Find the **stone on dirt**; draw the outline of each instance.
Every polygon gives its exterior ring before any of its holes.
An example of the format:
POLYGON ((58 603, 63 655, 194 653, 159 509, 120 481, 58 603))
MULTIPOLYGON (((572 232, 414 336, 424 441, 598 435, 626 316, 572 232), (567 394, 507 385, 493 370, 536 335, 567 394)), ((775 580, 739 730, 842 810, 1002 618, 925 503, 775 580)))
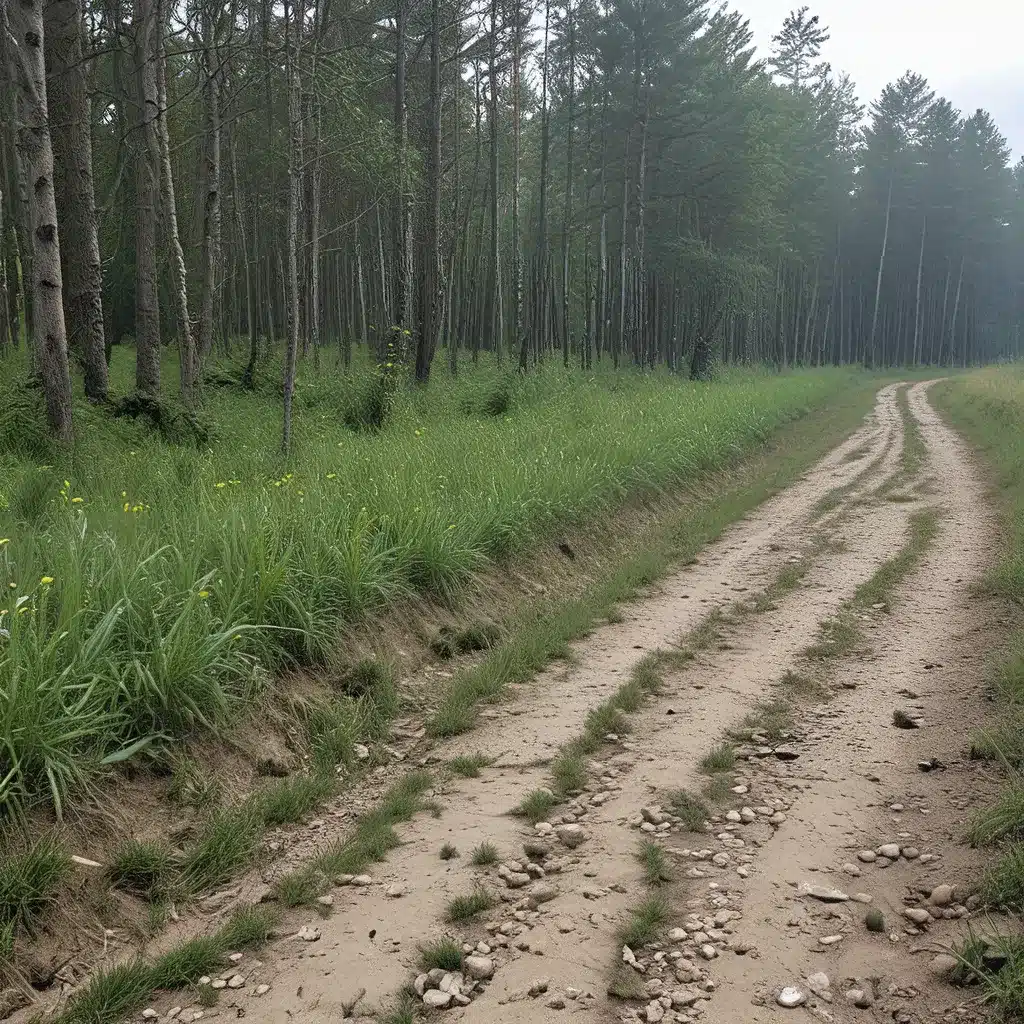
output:
POLYGON ((794 986, 788 986, 781 989, 776 995, 776 1003, 781 1006, 787 1008, 794 1008, 803 1005, 807 1000, 806 994, 800 989, 794 986))
POLYGON ((304 925, 298 931, 297 936, 301 941, 310 942, 319 941, 321 934, 320 929, 313 925, 304 925))
POLYGON ((827 974, 819 971, 808 976, 807 981, 808 986, 814 993, 819 994, 830 989, 831 982, 827 974))
POLYGON ((881 845, 877 848, 876 853, 879 857, 885 858, 889 860, 894 860, 898 858, 900 854, 900 848, 898 844, 894 843, 889 843, 881 845))
POLYGON ((929 967, 933 974, 942 977, 949 976, 958 965, 959 961, 955 957, 950 954, 942 953, 934 957, 930 963, 929 967))
POLYGON ((954 886, 946 884, 940 884, 932 889, 928 902, 932 905, 938 907, 946 907, 953 903, 954 895, 954 886))
POLYGON ((560 841, 566 846, 572 849, 577 847, 583 843, 586 838, 586 834, 582 826, 575 823, 559 826, 556 833, 560 841))
POLYGON ((857 857, 862 863, 872 863, 876 861, 877 855, 874 851, 865 849, 858 852, 857 857))
POLYGON ((799 895, 809 896, 823 902, 844 902, 849 900, 849 896, 837 888, 812 883, 802 882, 798 888, 799 895))
POLYGON ((495 969, 494 961, 489 958, 482 956, 470 956, 464 959, 464 967, 467 974, 472 978, 476 980, 485 980, 489 979, 493 976, 495 969))
POLYGON ((547 992, 551 982, 551 978, 545 977, 533 981, 528 990, 528 996, 535 998, 547 992))
POLYGON ((933 920, 929 912, 922 908, 908 908, 903 911, 903 916, 918 926, 927 924, 933 920))
POLYGON ((856 1007, 860 1009, 869 1009, 874 1003, 874 999, 872 993, 865 989, 857 988, 846 991, 845 996, 848 1001, 856 1007))
POLYGON ((452 1001, 452 996, 450 993, 441 991, 436 989, 432 989, 425 992, 422 998, 424 1005, 432 1009, 443 1009, 448 1007, 452 1001))

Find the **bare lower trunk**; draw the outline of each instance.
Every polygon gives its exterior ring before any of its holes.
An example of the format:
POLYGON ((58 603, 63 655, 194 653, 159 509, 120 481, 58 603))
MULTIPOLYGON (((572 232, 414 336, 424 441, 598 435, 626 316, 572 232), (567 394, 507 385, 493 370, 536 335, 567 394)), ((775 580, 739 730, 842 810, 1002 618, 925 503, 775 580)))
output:
POLYGON ((60 232, 65 320, 69 333, 68 344, 83 368, 85 393, 90 400, 103 401, 107 394, 107 366, 105 357, 102 282, 93 182, 89 100, 86 88, 86 71, 81 42, 82 11, 79 0, 51 0, 45 10, 45 46, 48 71, 48 105, 55 113, 51 126, 55 168, 55 189, 60 232))
POLYGON ((44 53, 43 0, 17 0, 8 10, 10 32, 16 48, 12 55, 20 88, 22 120, 19 126, 17 143, 32 187, 28 193, 28 212, 32 250, 33 338, 37 371, 43 387, 50 430, 62 443, 72 440, 72 396, 62 295, 61 261, 54 184, 53 154, 50 133, 44 53))
MULTIPOLYGON (((301 41, 302 9, 301 3, 295 17, 296 51, 292 56, 286 39, 289 79, 288 116, 289 141, 288 150, 288 182, 287 241, 289 317, 283 387, 283 401, 284 405, 282 446, 285 453, 289 452, 291 443, 292 409, 299 338, 298 234, 301 181, 301 80, 297 69, 299 48, 301 41)), ((287 24, 288 12, 286 8, 285 19, 287 24)))
POLYGON ((881 288, 888 238, 891 208, 892 192, 892 180, 890 180, 885 216, 883 236, 877 271, 876 288, 871 330, 868 348, 868 365, 874 366, 876 361, 875 345, 881 288))
POLYGON ((169 130, 167 117, 166 56, 162 32, 163 17, 158 20, 158 55, 157 68, 159 112, 157 122, 160 162, 161 195, 164 237, 170 250, 169 258, 172 286, 172 298, 178 323, 180 378, 180 388, 183 399, 187 402, 194 400, 198 379, 198 363, 189 309, 187 289, 187 274, 178 226, 175 189, 170 156, 169 130))
POLYGON ((159 30, 153 0, 138 0, 134 16, 137 121, 136 190, 136 386, 139 392, 155 397, 160 387, 160 336, 156 244, 157 211, 159 187, 159 146, 156 127, 159 109, 156 67, 154 56, 156 36, 159 30))
POLYGON ((220 204, 221 154, 220 77, 214 40, 215 27, 210 19, 205 29, 204 49, 206 108, 207 123, 204 144, 204 183, 201 266, 202 270, 200 309, 197 336, 197 345, 200 359, 207 359, 213 347, 214 311, 216 292, 216 275, 219 256, 221 227, 220 204))

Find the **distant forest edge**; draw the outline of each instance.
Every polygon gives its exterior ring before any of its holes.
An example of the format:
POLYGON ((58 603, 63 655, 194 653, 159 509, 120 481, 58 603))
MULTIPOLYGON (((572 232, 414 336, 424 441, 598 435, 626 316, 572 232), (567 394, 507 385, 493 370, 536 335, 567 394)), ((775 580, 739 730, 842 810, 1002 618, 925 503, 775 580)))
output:
POLYGON ((1024 159, 1011 168, 1008 144, 985 110, 965 116, 909 71, 864 110, 852 81, 819 60, 829 31, 804 7, 787 16, 767 57, 758 57, 742 13, 690 0, 572 0, 538 5, 530 0, 233 0, 26 0, 2 6, 0 115, 1 354, 26 339, 54 435, 72 436, 72 370, 93 401, 107 398, 110 345, 135 343, 137 396, 155 398, 173 386, 190 406, 201 401, 204 363, 235 350, 247 385, 261 364, 282 361, 286 449, 297 358, 311 355, 327 374, 365 344, 386 379, 406 366, 423 382, 440 350, 451 370, 483 351, 522 370, 551 357, 570 365, 659 365, 706 377, 716 358, 776 364, 963 365, 1019 355, 1024 314, 1024 159), (177 381, 160 381, 163 345, 179 349, 177 381))

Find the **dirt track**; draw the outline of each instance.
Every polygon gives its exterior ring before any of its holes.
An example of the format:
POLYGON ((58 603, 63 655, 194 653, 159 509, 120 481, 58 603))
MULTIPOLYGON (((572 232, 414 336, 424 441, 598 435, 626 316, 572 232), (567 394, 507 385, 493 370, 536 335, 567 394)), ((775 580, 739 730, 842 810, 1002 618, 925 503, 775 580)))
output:
POLYGON ((481 777, 446 786, 439 818, 422 815, 402 830, 403 845, 375 870, 371 886, 336 888, 332 915, 289 919, 320 928, 318 942, 282 937, 255 961, 243 959, 246 988, 225 992, 206 1018, 245 1015, 250 1022, 335 1021, 360 988, 366 992, 355 1013, 371 1014, 417 973, 418 947, 444 933, 490 945, 496 975, 466 1007, 440 1011, 454 1020, 531 1024, 572 1014, 586 1020, 773 1021, 813 1014, 823 1019, 924 1022, 974 1019, 974 1010, 956 1011, 966 995, 936 976, 929 963, 964 925, 961 918, 931 921, 917 933, 902 915, 906 896, 945 883, 963 887, 978 875, 977 853, 961 846, 966 810, 990 786, 983 769, 965 759, 968 734, 987 714, 982 678, 998 611, 971 591, 994 557, 993 530, 982 487, 963 447, 929 407, 926 384, 916 384, 908 397, 929 454, 918 480, 901 479, 903 428, 894 386, 883 389, 865 425, 788 491, 769 501, 646 599, 625 609, 625 622, 605 627, 575 647, 575 661, 549 669, 472 733, 432 750, 431 761, 478 749, 499 758, 481 777), (784 761, 772 756, 738 761, 731 781, 749 789, 724 806, 706 835, 668 827, 656 838, 672 864, 670 928, 686 927, 698 937, 635 952, 646 997, 627 1003, 606 994, 623 951, 617 935, 630 908, 648 894, 636 856, 640 808, 661 803, 671 789, 701 790, 700 759, 776 689, 786 670, 815 673, 827 689, 827 701, 790 696, 796 719, 786 743, 797 757, 784 761), (559 746, 579 732, 587 711, 612 694, 646 653, 678 642, 717 608, 726 613, 717 639, 632 718, 632 734, 597 753, 590 789, 557 813, 577 817, 588 838, 576 850, 557 849, 562 869, 523 889, 506 888, 495 868, 472 867, 469 852, 485 839, 496 845, 505 860, 520 860, 533 829, 507 813, 528 791, 548 783, 547 767, 559 746), (926 506, 940 510, 938 534, 885 607, 856 612, 862 635, 854 650, 824 668, 802 657, 821 627, 907 540, 910 517, 926 506), (485 917, 509 934, 493 936, 479 923, 445 926, 446 901, 482 882, 504 901, 485 917), (826 903, 799 895, 798 884, 807 882, 867 895, 886 918, 886 934, 864 928, 865 903, 826 903), (808 568, 800 584, 762 611, 737 611, 798 558, 808 568), (891 842, 915 846, 924 857, 880 867, 857 860, 857 852, 891 842), (782 986, 800 986, 807 1003, 785 1010, 775 1000, 782 986), (892 715, 897 706, 923 716, 918 729, 894 729, 892 715), (816 996, 806 980, 817 971, 829 975, 829 990, 816 996), (753 823, 726 820, 727 807, 754 809, 753 823), (460 858, 442 862, 437 854, 446 841, 458 847, 460 858), (538 906, 529 896, 545 885, 558 893, 538 906), (859 1009, 844 994, 852 988, 868 993, 859 1009), (917 763, 935 757, 945 766, 924 774, 917 763), (549 980, 545 994, 526 994, 538 979, 549 980), (698 951, 703 942, 715 947, 706 961, 698 951))

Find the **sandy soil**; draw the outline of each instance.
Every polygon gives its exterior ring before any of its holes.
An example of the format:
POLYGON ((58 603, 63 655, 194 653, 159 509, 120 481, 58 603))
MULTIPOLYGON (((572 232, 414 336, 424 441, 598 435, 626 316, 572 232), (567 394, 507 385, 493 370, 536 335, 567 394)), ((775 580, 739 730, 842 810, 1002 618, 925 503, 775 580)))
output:
MULTIPOLYGON (((810 1015, 829 1020, 919 1022, 978 1019, 968 993, 950 986, 931 962, 967 926, 963 894, 981 868, 978 853, 961 844, 970 809, 996 785, 983 763, 967 760, 968 733, 990 713, 982 680, 1004 611, 976 594, 975 586, 995 558, 994 526, 981 483, 960 440, 936 417, 927 400, 928 384, 909 388, 910 407, 929 452, 921 479, 906 482, 900 476, 903 426, 893 385, 879 392, 875 411, 855 433, 794 486, 757 510, 646 598, 624 609, 624 621, 597 631, 575 647, 573 660, 520 688, 473 732, 432 749, 431 761, 479 749, 498 758, 480 777, 448 784, 437 796, 442 810, 401 828, 403 845, 372 872, 372 883, 338 886, 330 915, 290 914, 279 937, 258 958, 243 957, 224 976, 240 973, 246 984, 225 990, 203 1019, 330 1022, 374 1014, 417 974, 421 946, 447 933, 468 945, 482 944, 494 978, 475 986, 467 1004, 432 1012, 469 1023, 537 1024, 565 1016, 594 1020, 768 1022, 810 1015), (578 733, 588 710, 615 692, 644 654, 679 643, 715 609, 725 614, 717 637, 632 718, 632 732, 595 754, 588 789, 549 819, 555 829, 572 822, 582 826, 585 840, 571 849, 507 813, 532 789, 546 784, 548 766, 559 746, 578 733), (680 787, 699 793, 699 760, 761 703, 783 693, 795 711, 782 758, 743 742, 728 793, 706 832, 694 835, 670 820, 641 832, 641 808, 667 806, 667 793, 680 787), (824 668, 804 656, 822 624, 853 598, 855 590, 906 543, 910 516, 928 506, 941 511, 939 534, 884 607, 858 612, 861 634, 853 651, 824 668), (672 865, 665 930, 686 928, 661 944, 628 952, 638 966, 624 966, 619 934, 630 910, 649 893, 635 854, 642 837, 658 842, 672 865), (525 865, 523 840, 549 846, 542 877, 521 888, 507 887, 496 866, 474 867, 471 851, 483 841, 495 843, 504 861, 525 865), (465 926, 444 924, 445 906, 452 897, 486 885, 499 905, 465 926), (800 583, 765 610, 739 609, 800 559, 808 568, 800 583), (801 884, 841 889, 841 895, 869 899, 884 914, 886 930, 873 934, 864 927, 868 902, 825 902, 801 893, 801 884), (957 887, 920 927, 902 915, 941 883, 957 887), (858 859, 858 853, 894 843, 920 855, 884 867, 858 859), (828 699, 778 688, 787 670, 814 676, 828 699), (646 989, 642 998, 624 1001, 608 995, 609 980, 622 973, 646 989), (896 707, 920 716, 919 728, 904 730, 893 725, 896 707), (775 998, 786 985, 800 990, 802 1005, 784 1009, 775 998), (319 931, 311 942, 295 937, 304 924, 319 931), (445 862, 438 857, 445 842, 461 855, 445 862), (942 766, 924 773, 917 763, 937 757, 942 766)), ((352 809, 337 805, 292 845, 293 864, 318 843, 331 838, 352 809)), ((183 992, 153 1004, 162 1018, 178 1003, 183 1021, 200 1011, 183 992)))

